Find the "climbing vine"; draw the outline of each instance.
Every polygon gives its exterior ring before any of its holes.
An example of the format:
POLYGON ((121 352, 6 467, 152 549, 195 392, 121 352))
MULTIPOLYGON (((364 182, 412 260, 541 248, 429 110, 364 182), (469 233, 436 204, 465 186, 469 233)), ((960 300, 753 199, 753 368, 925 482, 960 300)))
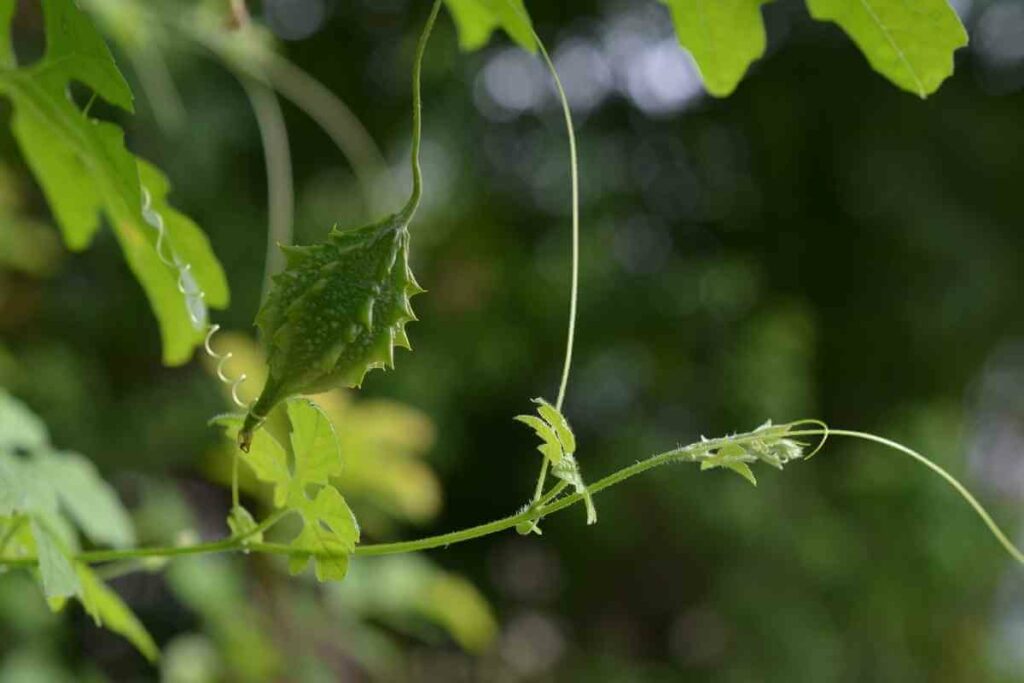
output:
MULTIPOLYGON (((698 464, 701 470, 726 469, 756 485, 755 467, 782 468, 816 454, 831 436, 881 444, 926 466, 961 494, 1008 553, 1023 565, 1024 556, 971 494, 953 476, 918 452, 876 435, 830 427, 815 420, 763 425, 754 430, 678 447, 631 464, 601 478, 584 477, 586 455, 563 412, 571 375, 579 285, 579 167, 572 115, 559 75, 521 0, 434 0, 420 36, 412 64, 411 192, 403 207, 373 223, 353 228, 341 221, 321 243, 303 246, 280 244, 284 268, 277 272, 255 320, 267 355, 267 381, 251 406, 237 392, 246 377, 225 372, 229 355, 216 351, 218 326, 210 321, 210 309, 223 309, 230 303, 225 275, 201 229, 167 202, 172 188, 162 172, 127 149, 121 128, 90 115, 96 98, 131 113, 134 97, 92 19, 72 0, 42 0, 48 48, 38 63, 20 66, 13 53, 10 30, 16 2, 0 0, 0 94, 13 104, 11 131, 44 193, 68 249, 87 249, 105 217, 158 320, 166 365, 183 365, 197 348, 206 350, 242 412, 213 417, 211 424, 233 444, 232 499, 223 540, 165 547, 137 547, 128 513, 86 457, 53 449, 43 424, 12 396, 0 391, 0 566, 32 571, 54 610, 75 598, 97 622, 126 637, 147 657, 156 658, 157 647, 141 622, 103 581, 94 567, 119 561, 241 551, 285 556, 292 574, 311 566, 320 582, 344 579, 352 557, 423 551, 513 529, 522 534, 540 534, 543 519, 580 502, 588 525, 599 521, 595 495, 655 467, 675 463, 698 464), (421 70, 432 31, 444 5, 451 11, 463 50, 480 49, 498 28, 546 64, 561 100, 567 137, 572 206, 567 334, 562 372, 554 402, 535 398, 536 413, 514 417, 537 434, 541 459, 536 487, 518 512, 478 526, 409 541, 363 545, 357 518, 334 481, 344 472, 335 424, 308 396, 336 387, 359 387, 370 370, 395 368, 394 347, 412 348, 406 325, 416 319, 409 300, 424 292, 408 267, 415 215, 426 187, 419 161, 422 133, 421 70), (239 502, 239 464, 272 489, 272 511, 260 521, 239 502), (83 103, 71 96, 71 83, 84 84, 92 93, 83 103), (296 532, 282 540, 279 522, 297 522, 296 532), (103 548, 83 549, 83 539, 103 548)), ((812 18, 835 23, 852 38, 875 70, 901 88, 925 98, 952 73, 954 51, 966 44, 967 35, 947 0, 807 0, 812 18)), ((766 48, 760 0, 664 0, 682 45, 695 59, 710 93, 729 95, 766 48)), ((231 52, 213 32, 192 31, 188 38, 221 54, 245 80, 268 143, 282 135, 274 93, 294 67, 257 52, 231 52)), ((335 136, 351 160, 379 158, 357 122, 335 136)), ((282 93, 320 113, 339 104, 301 89, 282 93)), ((83 2, 103 20, 110 20, 109 5, 83 2)), ((181 19, 153 16, 187 33, 191 30, 181 19)), ((380 197, 367 189, 367 206, 378 207, 380 197)), ((271 234, 289 235, 286 200, 282 229, 271 234)))

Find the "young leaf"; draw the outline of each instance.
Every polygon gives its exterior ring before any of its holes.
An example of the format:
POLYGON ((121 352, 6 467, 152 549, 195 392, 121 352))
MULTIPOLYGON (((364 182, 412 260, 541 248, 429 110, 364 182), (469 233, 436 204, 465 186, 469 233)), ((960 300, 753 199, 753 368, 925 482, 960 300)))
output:
POLYGON ((835 22, 852 38, 874 69, 898 86, 923 98, 934 92, 945 79, 954 72, 953 53, 968 43, 967 34, 956 13, 946 0, 806 0, 811 14, 817 20, 835 22))
POLYGON ((80 562, 75 568, 78 581, 81 587, 80 600, 85 610, 94 620, 97 626, 102 627, 121 635, 134 645, 138 651, 151 661, 158 659, 159 651, 153 639, 144 626, 130 609, 113 590, 108 587, 93 571, 80 562))
MULTIPOLYGON (((289 470, 286 449, 265 429, 254 434, 250 450, 241 456, 260 480, 274 485, 274 507, 296 511, 302 520, 303 528, 290 545, 294 551, 289 562, 290 571, 299 572, 313 558, 318 579, 322 581, 343 579, 348 565, 348 557, 354 550, 359 538, 359 528, 354 516, 343 497, 329 480, 341 473, 341 459, 333 429, 329 421, 316 405, 307 400, 290 400, 286 406, 291 425, 290 437, 294 459, 294 471, 289 470)), ((237 415, 226 415, 214 419, 213 423, 223 428, 228 438, 237 440, 244 419, 237 415)))
POLYGON ((751 64, 763 55, 766 45, 766 34, 760 6, 769 0, 662 0, 669 8, 680 43, 689 50, 700 70, 707 90, 714 96, 723 97, 733 92, 751 64))
POLYGON ((460 47, 466 51, 474 51, 486 45, 495 29, 503 29, 519 46, 532 53, 536 52, 537 48, 528 14, 522 0, 444 0, 458 29, 460 47))
POLYGON ((566 453, 571 454, 575 453, 576 449, 575 437, 567 420, 559 410, 542 398, 538 397, 533 400, 541 417, 554 429, 563 448, 566 453))
POLYGON ((322 244, 300 247, 282 246, 287 262, 286 270, 273 278, 274 285, 256 319, 268 354, 269 376, 258 401, 250 409, 239 435, 239 447, 248 450, 253 436, 275 405, 291 396, 322 392, 338 386, 358 388, 369 369, 394 367, 394 346, 411 348, 404 327, 415 318, 409 299, 422 291, 408 266, 409 224, 417 210, 423 189, 419 159, 421 136, 420 76, 424 51, 440 8, 440 0, 436 0, 418 43, 413 70, 413 127, 411 165, 413 186, 410 198, 399 212, 368 226, 346 229, 335 226, 322 244))
MULTIPOLYGON (((538 449, 550 463, 552 475, 568 483, 584 497, 588 524, 596 523, 596 509, 579 469, 578 463, 573 455, 576 447, 575 438, 568 422, 559 410, 542 398, 537 398, 532 400, 537 406, 541 418, 530 415, 520 415, 513 418, 533 428, 542 441, 538 449)), ((533 531, 540 533, 534 522, 521 524, 517 529, 522 535, 533 531)))
POLYGON ((263 538, 262 532, 251 534, 258 526, 252 514, 245 508, 241 506, 237 506, 232 508, 227 519, 228 526, 233 536, 239 536, 245 534, 250 534, 243 540, 243 544, 256 543, 262 542, 263 538))
POLYGON ((747 456, 747 452, 743 447, 736 444, 726 444, 720 448, 712 455, 702 461, 700 467, 701 471, 717 468, 726 468, 738 474, 753 485, 757 485, 756 478, 749 466, 744 460, 747 456))
MULTIPOLYGON (((72 80, 84 83, 103 99, 131 112, 132 95, 98 32, 72 0, 43 0, 48 46, 42 61, 25 68, 0 68, 0 92, 13 102, 12 130, 26 160, 42 188, 68 246, 78 251, 88 246, 99 227, 100 214, 106 215, 117 237, 129 266, 145 291, 160 324, 165 363, 183 364, 204 338, 204 324, 194 325, 178 286, 179 270, 164 264, 157 252, 157 231, 143 218, 143 196, 137 159, 125 148, 123 131, 115 125, 91 119, 74 104, 67 91, 72 80)), ((211 276, 210 304, 222 307, 227 295, 216 288, 224 282, 219 264, 206 243, 182 237, 191 247, 189 262, 194 272, 211 276)), ((0 30, 9 42, 10 24, 9 1, 0 15, 0 30)))
POLYGON ((563 457, 563 448, 552 426, 543 420, 533 415, 519 415, 514 418, 514 420, 521 422, 533 428, 535 432, 542 442, 538 449, 552 464, 557 464, 563 457))
POLYGON ((348 556, 354 551, 359 535, 359 529, 354 515, 339 491, 332 486, 325 486, 319 490, 312 501, 304 500, 297 507, 303 519, 304 525, 302 532, 291 543, 294 552, 289 561, 289 569, 292 574, 297 574, 305 568, 310 558, 314 558, 316 576, 319 581, 342 580, 346 574, 349 561, 348 556))
POLYGON ((804 454, 803 445, 787 437, 791 425, 774 426, 769 420, 751 432, 712 440, 704 440, 694 447, 700 451, 697 455, 701 471, 718 468, 726 468, 738 474, 755 486, 757 481, 749 465, 759 461, 764 462, 780 470, 791 461, 802 458, 804 454))

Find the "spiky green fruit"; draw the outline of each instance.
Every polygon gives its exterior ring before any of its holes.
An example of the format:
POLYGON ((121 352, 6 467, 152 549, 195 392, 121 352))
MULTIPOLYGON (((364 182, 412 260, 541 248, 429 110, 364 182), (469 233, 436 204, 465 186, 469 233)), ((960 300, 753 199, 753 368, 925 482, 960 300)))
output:
POLYGON ((359 387, 368 370, 394 367, 394 346, 410 348, 404 325, 415 318, 409 299, 422 291, 408 266, 409 222, 413 213, 408 208, 377 223, 352 229, 332 229, 326 241, 312 246, 282 247, 287 259, 287 269, 274 277, 274 285, 256 320, 268 352, 269 375, 258 401, 251 407, 239 436, 239 444, 246 449, 254 432, 279 402, 294 395, 317 393, 336 387, 359 387))

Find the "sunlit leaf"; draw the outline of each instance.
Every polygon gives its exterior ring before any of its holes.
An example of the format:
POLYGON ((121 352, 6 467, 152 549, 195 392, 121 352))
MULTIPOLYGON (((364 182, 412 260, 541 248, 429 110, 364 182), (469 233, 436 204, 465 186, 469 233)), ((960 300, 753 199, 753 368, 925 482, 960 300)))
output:
POLYGON ((968 43, 967 34, 956 13, 946 0, 807 0, 808 8, 815 19, 835 22, 850 36, 865 55, 873 68, 899 87, 923 98, 935 91, 954 70, 953 53, 968 43))
POLYGON ((559 410, 542 398, 539 397, 532 400, 538 406, 537 410, 540 415, 547 423, 553 427, 565 452, 571 454, 575 453, 576 449, 576 443, 574 434, 567 420, 559 410))
POLYGON ((295 468, 295 476, 305 484, 327 484, 331 476, 336 476, 341 473, 342 461, 333 426, 318 406, 309 401, 293 401, 288 404, 287 410, 291 427, 291 441, 296 463, 295 468))
POLYGON ((515 420, 523 423, 533 428, 536 434, 542 441, 538 449, 551 463, 556 464, 561 461, 563 454, 563 448, 553 427, 545 421, 533 415, 519 415, 514 418, 515 420))
MULTIPOLYGON (((243 461, 250 466, 259 479, 274 485, 274 507, 296 511, 303 521, 303 528, 290 545, 296 552, 290 557, 289 566, 292 572, 301 571, 313 558, 318 579, 322 581, 342 579, 347 571, 348 557, 354 550, 359 538, 359 528, 354 515, 341 494, 328 479, 341 471, 341 460, 332 426, 320 409, 308 400, 292 399, 287 406, 295 464, 294 471, 289 470, 286 451, 268 429, 256 431, 249 451, 239 454, 243 461)), ((214 419, 213 423, 223 428, 227 437, 234 442, 245 418, 238 415, 225 415, 214 419)))
POLYGON ((522 0, 444 0, 458 29, 459 43, 463 50, 471 51, 484 47, 495 30, 501 29, 519 45, 530 52, 535 52, 537 48, 528 14, 522 0))
MULTIPOLYGON (((132 106, 131 93, 102 39, 88 19, 71 0, 43 0, 47 32, 47 50, 41 62, 19 69, 0 68, 0 92, 13 102, 12 131, 30 168, 41 186, 69 248, 79 250, 89 245, 104 214, 114 231, 129 266, 143 288, 160 325, 164 361, 168 364, 183 364, 203 339, 205 319, 194 324, 178 287, 179 269, 165 264, 157 254, 157 231, 143 217, 143 192, 138 161, 124 146, 124 132, 116 125, 89 118, 67 94, 70 82, 82 82, 105 100, 130 111, 132 106)), ((223 306, 227 298, 221 268, 204 240, 193 226, 174 214, 164 221, 168 231, 168 245, 181 249, 191 268, 211 290, 207 294, 210 305, 223 306)), ((9 25, 0 25, 9 41, 9 25)))
POLYGON ((721 98, 733 92, 751 64, 763 55, 766 45, 766 34, 760 6, 769 0, 662 0, 669 8, 679 41, 691 53, 701 72, 707 91, 721 98))
MULTIPOLYGON (((370 509, 384 514, 376 520, 385 525, 392 519, 421 523, 431 520, 438 512, 442 502, 440 482, 430 465, 421 458, 435 441, 435 427, 422 411, 396 401, 356 399, 354 391, 334 390, 314 396, 314 400, 333 425, 339 425, 335 433, 340 451, 344 456, 344 475, 334 482, 350 502, 366 505, 370 509)), ((233 354, 227 370, 234 375, 245 374, 250 378, 238 389, 243 401, 255 399, 265 378, 263 350, 249 336, 233 333, 218 334, 215 344, 219 352, 233 354)), ((222 481, 231 475, 225 459, 218 454, 208 465, 211 476, 222 481)), ((230 388, 224 387, 225 400, 230 400, 230 388)), ((206 364, 211 373, 215 373, 215 362, 206 364)), ((374 517, 366 515, 366 525, 372 524, 374 517)), ((243 472, 242 485, 247 483, 243 472)))
POLYGON ((290 558, 289 569, 292 573, 297 573, 304 569, 310 557, 314 558, 316 575, 319 581, 339 580, 345 577, 348 566, 348 557, 354 550, 359 537, 359 530, 353 513, 340 493, 332 486, 325 486, 319 490, 312 501, 302 500, 297 507, 305 523, 302 532, 292 541, 291 546, 295 552, 290 558))
POLYGON ((225 308, 229 302, 229 292, 226 277, 220 264, 214 256, 208 237, 189 217, 176 210, 169 204, 167 199, 171 189, 168 179, 157 167, 139 158, 138 165, 141 184, 150 194, 153 208, 163 219, 166 230, 166 243, 182 262, 189 265, 189 275, 204 294, 204 302, 215 308, 225 308))

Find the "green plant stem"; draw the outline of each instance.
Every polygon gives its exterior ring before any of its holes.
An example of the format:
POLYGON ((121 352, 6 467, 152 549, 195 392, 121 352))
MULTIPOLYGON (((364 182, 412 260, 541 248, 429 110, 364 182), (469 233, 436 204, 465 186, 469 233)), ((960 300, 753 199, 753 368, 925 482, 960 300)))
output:
MULTIPOLYGON (((456 531, 414 540, 357 546, 353 554, 360 556, 388 555, 440 548, 507 530, 525 522, 535 521, 576 504, 585 498, 580 492, 557 498, 564 488, 559 485, 553 487, 542 499, 551 502, 529 507, 521 512, 495 521, 456 531)), ((290 546, 273 543, 244 543, 244 539, 267 529, 278 521, 288 511, 278 511, 248 533, 211 543, 174 547, 95 551, 77 554, 74 560, 90 564, 148 557, 167 557, 222 552, 244 549, 271 554, 291 555, 294 551, 290 546)), ((877 443, 905 454, 924 465, 941 477, 969 503, 998 541, 1013 559, 1024 566, 1024 556, 974 497, 948 472, 915 451, 886 438, 858 431, 817 428, 786 431, 787 438, 806 436, 828 437, 839 436, 877 443)), ((724 443, 742 444, 764 437, 756 433, 698 443, 663 452, 623 468, 591 484, 587 490, 593 495, 656 467, 675 462, 698 462, 724 443)), ((15 566, 35 566, 36 557, 0 558, 0 565, 15 566)), ((332 557, 332 553, 310 553, 320 557, 332 557)))
POLYGON ((568 482, 564 481, 560 481, 545 494, 534 503, 534 507, 541 507, 545 505, 560 494, 568 486, 568 482))
POLYGON ((151 21, 171 26, 189 40, 217 56, 241 79, 248 77, 276 91, 309 116, 331 139, 351 166, 361 190, 367 210, 372 214, 382 213, 396 192, 384 157, 363 124, 347 104, 311 75, 282 56, 265 49, 238 50, 235 37, 220 29, 211 29, 187 13, 170 13, 142 8, 139 13, 151 21), (383 178, 388 192, 378 192, 383 178))
POLYGON ((422 133, 422 109, 421 82, 422 64, 427 44, 431 34, 442 4, 442 0, 435 0, 426 23, 417 43, 412 76, 412 136, 411 153, 412 189, 411 194, 401 213, 407 223, 415 212, 419 204, 422 194, 422 178, 420 160, 420 152, 422 133))
MULTIPOLYGON (((154 557, 164 558, 217 553, 253 548, 257 545, 244 543, 249 538, 268 530, 288 514, 292 510, 280 510, 273 513, 255 527, 244 533, 235 535, 218 541, 197 544, 177 546, 158 546, 143 548, 116 550, 102 550, 82 552, 74 555, 73 560, 87 564, 96 564, 154 557)), ((21 567, 29 567, 37 565, 37 557, 0 558, 0 566, 21 567)))
POLYGON ((903 445, 883 437, 863 432, 848 430, 827 430, 827 434, 831 436, 842 436, 864 440, 883 445, 909 456, 931 470, 947 482, 974 510, 986 525, 991 533, 1010 555, 1019 563, 1024 565, 1024 552, 1017 548, 984 508, 968 490, 954 477, 943 468, 919 453, 903 445))
MULTIPOLYGON (((523 16, 531 30, 544 62, 552 77, 557 91, 563 113, 569 145, 570 164, 572 225, 571 230, 571 275, 570 302, 564 360, 555 406, 561 412, 567 391, 573 355, 578 304, 580 220, 578 157, 575 130, 570 104, 556 68, 542 40, 534 29, 528 17, 523 16)), ((549 465, 546 457, 542 463, 535 489, 534 502, 540 499, 545 483, 549 465)), ((509 1, 511 9, 522 14, 521 10, 509 1)))
POLYGON ((533 499, 534 504, 538 502, 541 498, 546 481, 546 477, 549 465, 548 458, 544 456, 536 484, 533 499))

